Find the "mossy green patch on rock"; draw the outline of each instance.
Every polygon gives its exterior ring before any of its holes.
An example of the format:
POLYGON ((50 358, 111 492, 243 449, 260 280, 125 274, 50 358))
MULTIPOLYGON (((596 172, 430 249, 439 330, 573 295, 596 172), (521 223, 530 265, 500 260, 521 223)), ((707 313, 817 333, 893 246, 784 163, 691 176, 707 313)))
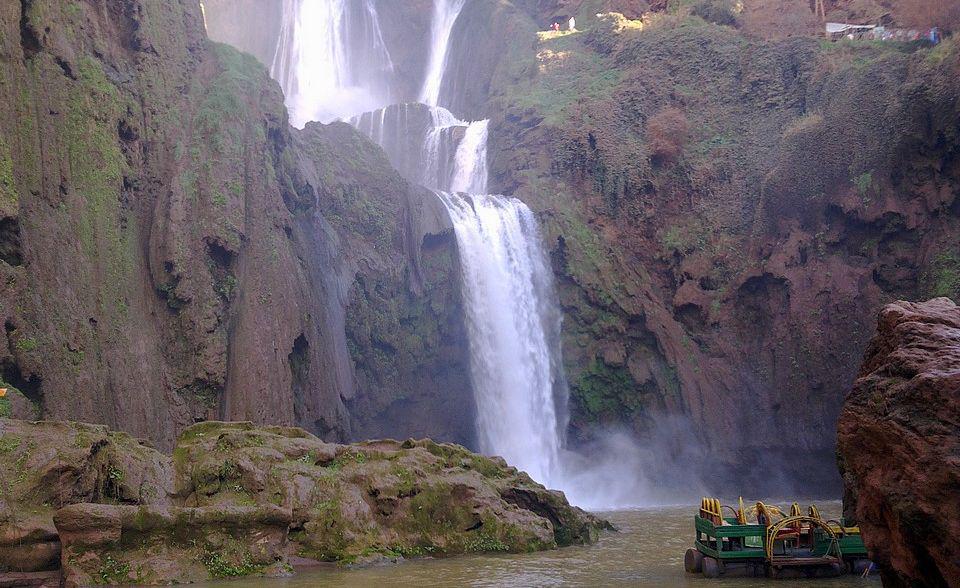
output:
POLYGON ((277 504, 292 511, 299 522, 290 534, 298 554, 320 560, 351 563, 377 552, 452 554, 477 551, 527 551, 592 540, 590 534, 583 535, 582 526, 602 526, 598 520, 556 498, 525 475, 500 460, 475 455, 461 446, 430 441, 371 441, 349 446, 327 444, 297 429, 256 427, 248 423, 208 423, 187 429, 179 440, 176 454, 178 495, 187 504, 200 506, 237 504, 241 497, 260 505, 277 504), (531 497, 528 502, 506 500, 503 496, 521 495, 531 497))

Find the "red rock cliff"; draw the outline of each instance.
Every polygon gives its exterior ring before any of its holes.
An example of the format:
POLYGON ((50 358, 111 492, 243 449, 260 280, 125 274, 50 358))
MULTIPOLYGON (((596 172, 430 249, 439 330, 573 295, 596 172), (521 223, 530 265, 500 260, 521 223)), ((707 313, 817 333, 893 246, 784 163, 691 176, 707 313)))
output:
POLYGON ((896 302, 885 307, 880 314, 877 333, 870 344, 857 379, 841 413, 839 424, 839 452, 847 496, 846 515, 857 519, 873 559, 884 568, 884 586, 906 586, 923 587, 960 586, 960 446, 960 308, 947 298, 939 298, 923 303, 896 302))

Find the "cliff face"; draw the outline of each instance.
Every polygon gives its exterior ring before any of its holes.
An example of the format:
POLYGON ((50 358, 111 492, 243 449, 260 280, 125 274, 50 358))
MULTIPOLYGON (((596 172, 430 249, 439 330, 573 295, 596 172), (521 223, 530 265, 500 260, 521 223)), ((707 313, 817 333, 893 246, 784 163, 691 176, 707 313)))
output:
POLYGON ((960 585, 960 520, 954 515, 960 507, 960 469, 957 462, 960 451, 960 308, 948 299, 940 298, 924 303, 897 302, 884 307, 879 316, 877 332, 867 350, 858 377, 844 404, 839 423, 839 457, 845 484, 845 515, 859 523, 873 560, 883 568, 884 586, 940 587, 960 585))
POLYGON ((694 17, 655 15, 643 23, 614 16, 581 20, 582 33, 544 33, 505 57, 491 90, 493 188, 522 198, 539 212, 553 260, 565 313, 563 350, 571 387, 571 440, 591 444, 604 429, 625 428, 652 444, 671 436, 711 452, 707 463, 680 462, 715 487, 726 479, 759 492, 781 492, 793 486, 826 491, 840 487, 833 466, 835 420, 880 306, 893 298, 960 295, 956 235, 960 227, 960 148, 957 76, 960 60, 954 44, 928 50, 904 46, 826 45, 810 38, 768 43, 694 17))
MULTIPOLYGON (((6 330, 0 356, 2 379, 14 387, 20 416, 78 419, 107 424, 170 447, 179 429, 195 420, 215 417, 302 425, 331 439, 350 438, 354 424, 368 434, 390 403, 379 401, 351 416, 346 405, 366 403, 384 375, 371 367, 355 382, 351 353, 409 358, 443 347, 460 334, 458 305, 448 301, 456 287, 453 241, 426 195, 400 178, 379 150, 344 125, 295 131, 288 126, 279 88, 253 58, 207 40, 197 3, 124 0, 65 2, 34 0, 0 6, 0 274, 0 313, 6 330), (356 319, 356 308, 386 290, 403 297, 403 311, 387 317, 356 319), (429 248, 419 247, 430 230, 429 248)), ((397 402, 432 384, 428 360, 389 375, 424 371, 394 384, 391 398, 397 402)), ((469 396, 469 385, 450 376, 441 382, 454 391, 437 404, 456 406, 469 396)), ((439 414, 414 414, 388 433, 398 436, 418 431, 439 414)), ((448 353, 443 365, 456 367, 461 357, 448 353)))

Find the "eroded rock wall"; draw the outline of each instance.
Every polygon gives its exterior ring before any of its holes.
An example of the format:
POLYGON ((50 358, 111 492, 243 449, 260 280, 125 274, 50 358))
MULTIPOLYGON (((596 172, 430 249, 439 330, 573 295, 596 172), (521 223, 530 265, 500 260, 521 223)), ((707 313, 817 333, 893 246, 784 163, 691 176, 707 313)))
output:
POLYGON ((923 303, 899 302, 885 306, 879 316, 877 331, 868 347, 858 377, 846 399, 839 421, 839 458, 845 485, 845 516, 859 524, 872 558, 881 568, 885 586, 960 586, 960 520, 951 514, 960 509, 960 383, 960 308, 949 299, 939 298, 923 303))
POLYGON ((557 277, 564 314, 564 357, 571 386, 571 442, 592 443, 605 430, 625 428, 649 443, 676 440, 663 451, 679 458, 669 469, 694 472, 712 487, 749 488, 762 492, 835 491, 840 485, 833 467, 836 416, 870 335, 876 311, 890 299, 959 295, 957 235, 960 229, 957 49, 950 43, 933 50, 914 46, 824 45, 811 38, 767 43, 695 17, 664 14, 633 22, 614 15, 582 20, 579 35, 542 33, 532 47, 510 53, 494 80, 490 103, 493 189, 520 197, 539 213, 557 277), (705 449, 710 459, 689 461, 689 447, 705 449))
MULTIPOLYGON (((469 398, 469 387, 449 377, 435 383, 429 371, 443 348, 460 336, 457 305, 448 300, 456 287, 452 240, 443 236, 448 229, 430 206, 435 196, 412 187, 391 168, 381 150, 344 125, 296 131, 288 125, 281 92, 256 59, 206 39, 197 2, 110 0, 63 2, 36 0, 0 6, 0 171, 0 310, 5 336, 0 351, 0 377, 13 388, 18 415, 88 420, 120 428, 169 448, 180 429, 198 419, 223 418, 301 425, 330 439, 350 439, 354 422, 380 421, 382 404, 350 413, 346 406, 376 392, 367 380, 387 377, 374 369, 364 371, 360 390, 355 385, 353 360, 375 351, 394 363, 397 357, 421 356, 427 371, 401 385, 390 383, 392 398, 408 397, 421 388, 433 399, 440 388, 454 390, 436 401, 438 407, 455 406, 469 398), (402 297, 397 316, 347 343, 349 307, 355 315, 365 283, 402 297)), ((418 412, 381 433, 401 437, 421 429, 445 410, 418 412)), ((451 419, 450 438, 464 439, 470 433, 451 419)), ((454 367, 458 358, 447 354, 441 363, 454 367)))

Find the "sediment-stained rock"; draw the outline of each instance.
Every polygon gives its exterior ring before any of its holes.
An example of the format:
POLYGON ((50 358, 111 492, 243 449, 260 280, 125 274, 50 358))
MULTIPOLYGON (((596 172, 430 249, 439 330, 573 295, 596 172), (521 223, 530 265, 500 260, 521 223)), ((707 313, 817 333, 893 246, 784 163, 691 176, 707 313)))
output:
POLYGON ((960 307, 944 297, 921 303, 898 302, 884 307, 879 316, 877 333, 867 350, 859 375, 845 402, 839 421, 839 457, 846 489, 845 514, 858 523, 873 560, 881 566, 885 586, 922 587, 960 586, 960 457, 960 307))

